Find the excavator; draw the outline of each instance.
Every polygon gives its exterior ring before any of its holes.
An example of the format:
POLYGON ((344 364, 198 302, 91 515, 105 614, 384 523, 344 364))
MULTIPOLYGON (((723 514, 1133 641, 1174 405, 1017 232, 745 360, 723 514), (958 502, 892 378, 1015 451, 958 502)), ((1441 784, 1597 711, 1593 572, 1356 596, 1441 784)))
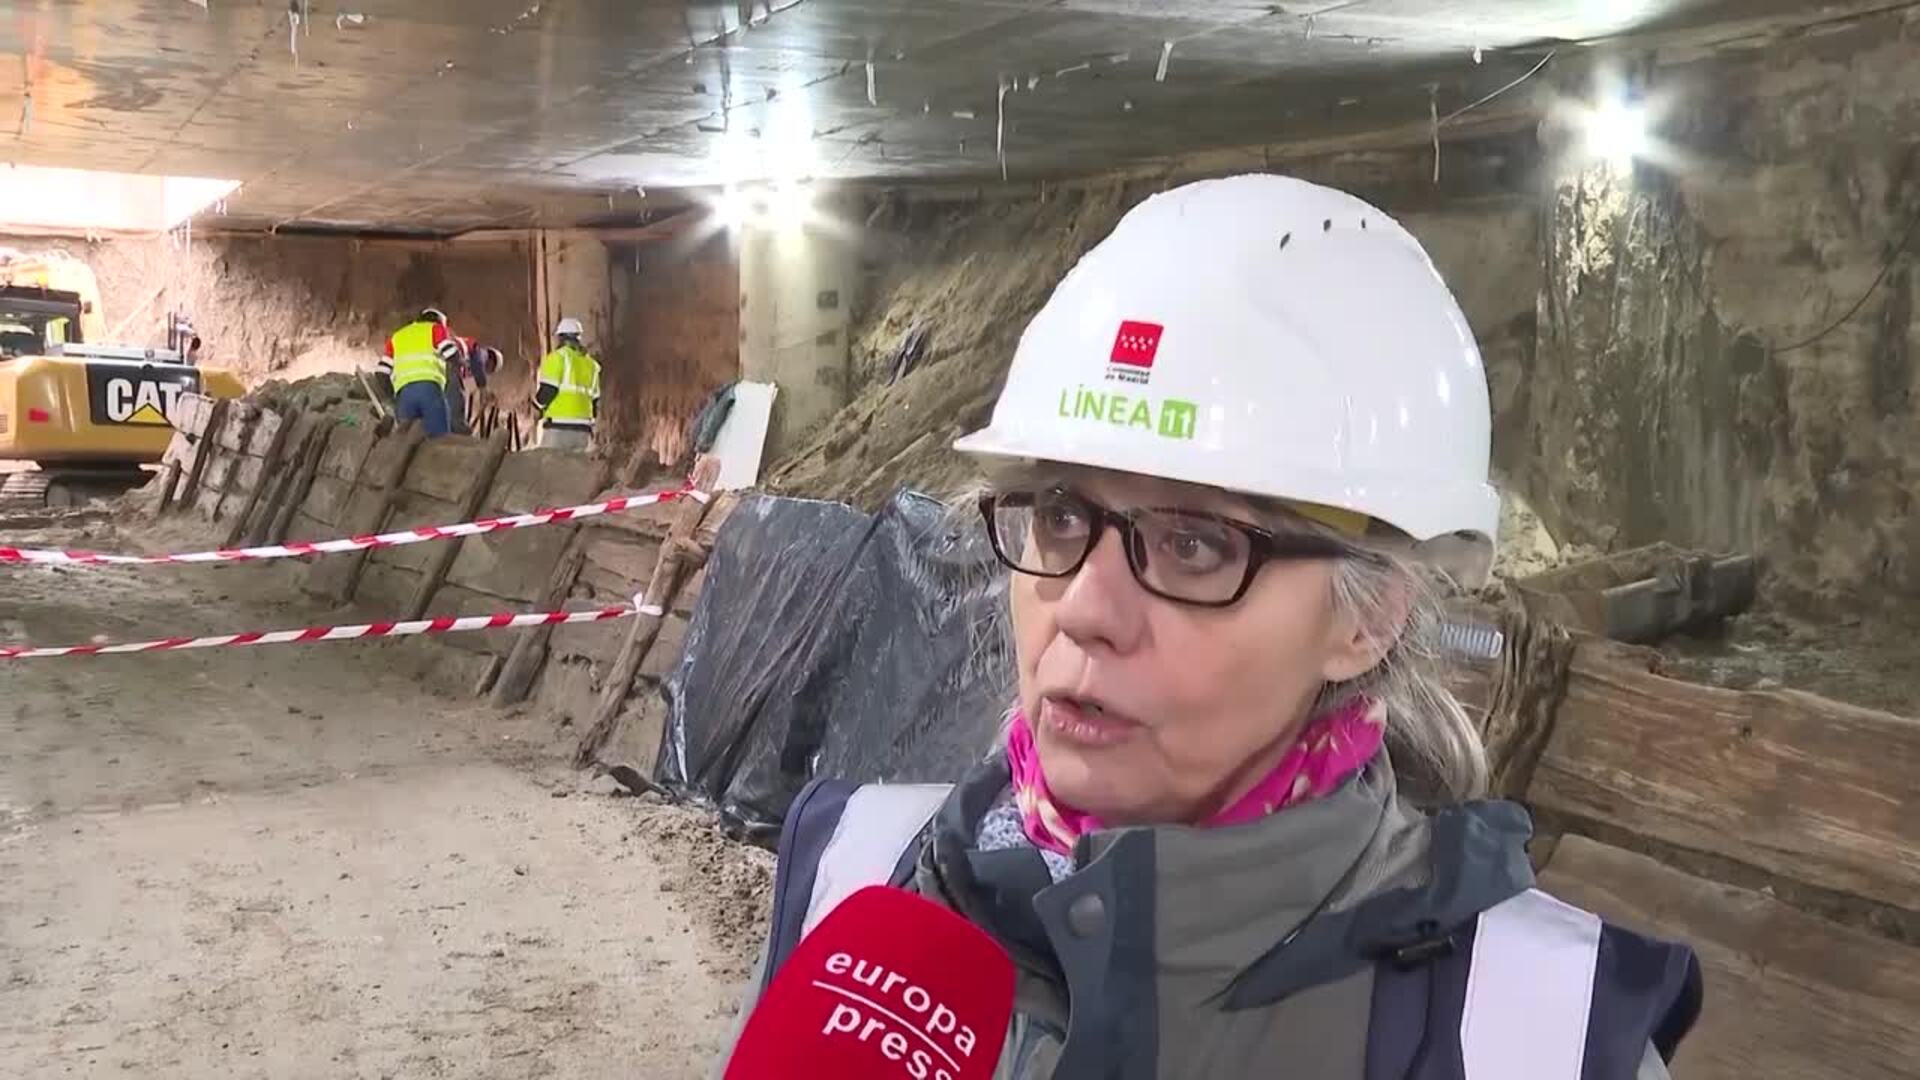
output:
POLYGON ((97 283, 86 263, 65 257, 32 257, 0 249, 0 510, 81 505, 90 499, 113 497, 149 480, 144 466, 160 461, 170 442, 183 393, 194 392, 216 397, 239 397, 245 387, 232 373, 189 364, 183 341, 167 349, 96 344, 106 334, 97 283), (34 468, 7 465, 31 462, 34 468))

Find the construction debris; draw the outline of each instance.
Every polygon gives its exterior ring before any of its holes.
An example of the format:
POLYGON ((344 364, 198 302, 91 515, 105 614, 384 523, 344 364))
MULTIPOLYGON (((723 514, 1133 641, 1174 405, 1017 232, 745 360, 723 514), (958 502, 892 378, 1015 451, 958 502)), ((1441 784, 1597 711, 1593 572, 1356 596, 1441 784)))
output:
POLYGON ((282 412, 304 411, 315 413, 334 411, 364 411, 371 415, 374 410, 369 396, 361 382, 353 372, 331 372, 288 383, 278 379, 267 380, 247 395, 247 400, 259 406, 282 412))
POLYGON ((1598 636, 1635 644, 1654 644, 1673 634, 1700 629, 1749 609, 1757 591, 1758 567, 1752 555, 1707 553, 1683 550, 1669 544, 1657 544, 1578 563, 1510 583, 1514 593, 1533 615, 1598 636))

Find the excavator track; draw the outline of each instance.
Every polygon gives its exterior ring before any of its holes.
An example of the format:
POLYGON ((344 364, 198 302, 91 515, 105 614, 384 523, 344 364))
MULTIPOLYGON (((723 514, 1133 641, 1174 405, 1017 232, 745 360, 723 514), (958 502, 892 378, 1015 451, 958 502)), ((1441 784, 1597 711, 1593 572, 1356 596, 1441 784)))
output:
POLYGON ((0 485, 0 512, 83 507, 90 502, 115 498, 146 483, 150 475, 137 468, 45 468, 6 474, 0 485))
POLYGON ((0 511, 38 510, 47 506, 51 479, 50 474, 34 470, 6 474, 0 485, 0 511))

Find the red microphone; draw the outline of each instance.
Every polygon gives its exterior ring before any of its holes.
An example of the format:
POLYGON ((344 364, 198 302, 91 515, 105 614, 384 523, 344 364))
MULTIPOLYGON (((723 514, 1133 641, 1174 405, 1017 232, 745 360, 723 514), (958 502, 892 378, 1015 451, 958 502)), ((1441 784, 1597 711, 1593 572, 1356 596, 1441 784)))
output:
POLYGON ((831 912, 791 953, 748 1019, 724 1074, 726 1080, 768 1080, 791 1077, 843 1077, 870 1080, 989 1080, 996 1068, 1012 1010, 1016 974, 1010 957, 989 935, 949 910, 916 895, 888 887, 871 886, 854 893, 831 912))

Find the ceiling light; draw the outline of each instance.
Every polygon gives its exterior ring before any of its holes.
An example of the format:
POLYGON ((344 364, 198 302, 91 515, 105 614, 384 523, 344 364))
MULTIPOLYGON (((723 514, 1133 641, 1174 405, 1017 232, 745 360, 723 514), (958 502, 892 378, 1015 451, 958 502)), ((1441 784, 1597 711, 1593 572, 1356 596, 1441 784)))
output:
POLYGON ((776 226, 788 227, 804 225, 812 218, 814 193, 811 185, 804 182, 787 182, 775 186, 768 201, 768 211, 769 223, 776 226))
POLYGON ((768 103, 762 146, 764 174, 783 180, 792 180, 812 175, 817 157, 815 138, 815 119, 806 85, 789 76, 775 99, 768 103))
POLYGON ((99 231, 160 232, 172 230, 231 194, 240 186, 237 181, 192 177, 177 177, 19 165, 0 166, 0 228, 77 232, 99 231))
POLYGON ((752 207, 749 197, 737 186, 728 186, 721 194, 714 204, 716 214, 722 226, 730 230, 737 230, 746 225, 752 214, 752 207))
POLYGON ((1609 96, 1585 114, 1584 120, 1586 149, 1590 156, 1624 167, 1647 153, 1650 143, 1646 108, 1636 103, 1631 103, 1620 96, 1609 96))

